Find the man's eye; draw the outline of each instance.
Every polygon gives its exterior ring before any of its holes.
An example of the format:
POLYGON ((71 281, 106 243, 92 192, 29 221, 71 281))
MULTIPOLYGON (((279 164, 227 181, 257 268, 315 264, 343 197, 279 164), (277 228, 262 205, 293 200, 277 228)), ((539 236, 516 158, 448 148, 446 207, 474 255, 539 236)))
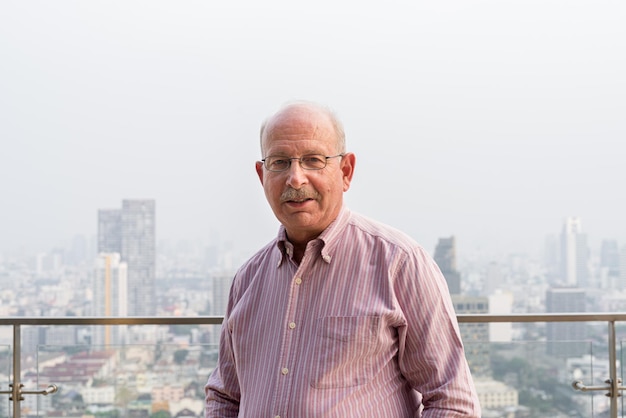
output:
POLYGON ((325 159, 323 156, 319 155, 311 155, 309 156, 303 156, 302 159, 302 163, 306 168, 317 169, 323 168, 325 165, 325 159))
POLYGON ((271 162, 271 166, 276 167, 283 167, 289 164, 289 160, 285 159, 276 159, 278 160, 274 160, 271 162))

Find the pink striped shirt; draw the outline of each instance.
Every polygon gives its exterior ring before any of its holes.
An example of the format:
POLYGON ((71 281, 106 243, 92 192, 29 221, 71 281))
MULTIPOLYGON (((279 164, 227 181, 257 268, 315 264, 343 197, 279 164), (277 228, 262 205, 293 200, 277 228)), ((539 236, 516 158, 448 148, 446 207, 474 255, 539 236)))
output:
POLYGON ((219 361, 206 386, 206 417, 260 417, 275 418, 364 417, 368 418, 441 417, 480 417, 480 408, 464 353, 455 315, 444 278, 434 262, 421 247, 403 233, 354 213, 343 207, 338 217, 318 238, 309 243, 299 266, 291 258, 293 249, 281 227, 278 237, 245 263, 235 276, 222 329, 219 361))

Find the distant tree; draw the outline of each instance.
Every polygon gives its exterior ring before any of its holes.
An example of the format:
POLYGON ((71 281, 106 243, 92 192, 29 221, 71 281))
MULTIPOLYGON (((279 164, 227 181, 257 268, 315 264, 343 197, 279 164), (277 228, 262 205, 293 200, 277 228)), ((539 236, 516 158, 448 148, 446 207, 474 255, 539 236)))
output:
POLYGON ((184 362, 188 355, 188 350, 182 349, 183 350, 179 350, 175 351, 174 355, 174 359, 175 363, 180 365, 181 364, 184 362))
POLYGON ((116 406, 123 408, 126 408, 131 401, 137 398, 137 392, 126 387, 122 386, 117 389, 116 396, 116 406))
POLYGON ((67 354, 70 355, 74 355, 79 353, 86 352, 89 350, 87 346, 81 345, 72 345, 70 346, 63 346, 62 351, 67 354))
POLYGON ((120 418, 120 414, 118 410, 110 410, 112 411, 101 412, 97 412, 93 414, 95 417, 100 418, 120 418))
POLYGON ((169 327, 170 331, 171 332, 175 335, 189 335, 191 331, 191 330, 196 326, 191 324, 187 324, 185 325, 172 325, 169 327))

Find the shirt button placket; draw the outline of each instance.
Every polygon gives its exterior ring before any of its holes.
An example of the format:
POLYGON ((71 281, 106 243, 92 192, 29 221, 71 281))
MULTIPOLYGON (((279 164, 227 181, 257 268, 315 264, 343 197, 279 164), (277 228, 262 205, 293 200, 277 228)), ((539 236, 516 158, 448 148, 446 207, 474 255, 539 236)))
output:
MULTIPOLYGON (((295 307, 297 304, 299 289, 294 289, 293 296, 294 298, 291 305, 293 310, 287 314, 294 317, 295 313, 295 307)), ((296 324, 295 320, 290 320, 287 325, 288 331, 294 330, 296 328, 296 324)), ((292 283, 298 288, 302 283, 302 278, 298 276, 294 278, 292 283)), ((281 367, 280 372, 281 376, 286 377, 291 371, 286 367, 281 367)), ((293 335, 289 333, 286 337, 289 342, 287 345, 291 346, 293 342, 293 335)), ((282 385, 288 385, 287 381, 283 381, 282 385)), ((284 360, 288 361, 288 353, 284 360)), ((280 418, 280 415, 276 414, 275 418, 280 418)), ((292 350, 289 349, 288 352, 292 350)))

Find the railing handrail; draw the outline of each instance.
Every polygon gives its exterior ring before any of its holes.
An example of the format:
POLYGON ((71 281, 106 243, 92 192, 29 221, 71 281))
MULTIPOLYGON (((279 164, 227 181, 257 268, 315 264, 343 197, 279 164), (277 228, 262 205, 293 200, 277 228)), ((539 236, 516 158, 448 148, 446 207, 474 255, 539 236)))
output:
POLYGON ((457 317, 459 323, 478 323, 501 322, 615 322, 626 321, 626 313, 611 313, 598 312, 594 313, 542 313, 520 314, 458 314, 457 317))
MULTIPOLYGON (((189 316, 185 317, 175 316, 168 316, 134 317, 130 316, 118 317, 79 316, 59 317, 0 317, 0 326, 25 325, 146 325, 220 325, 223 321, 223 316, 189 316)), ((458 323, 522 322, 626 322, 626 313, 607 313, 598 312, 594 313, 542 313, 520 314, 457 314, 458 323)))
POLYGON ((109 316, 105 317, 87 316, 83 317, 73 316, 68 317, 0 317, 0 326, 23 325, 93 325, 191 325, 195 324, 206 325, 217 325, 221 324, 223 320, 223 316, 193 316, 183 317, 171 316, 137 317, 128 316, 120 317, 115 317, 109 316))

